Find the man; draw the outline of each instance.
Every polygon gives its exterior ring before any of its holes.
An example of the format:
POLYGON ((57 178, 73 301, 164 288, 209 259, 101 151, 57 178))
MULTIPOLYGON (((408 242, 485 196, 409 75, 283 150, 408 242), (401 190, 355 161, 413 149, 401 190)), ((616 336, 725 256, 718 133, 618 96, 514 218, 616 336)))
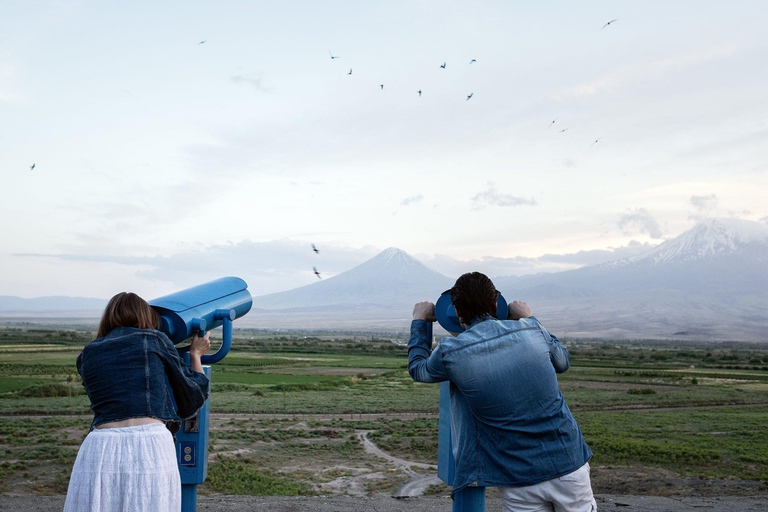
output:
POLYGON ((427 335, 427 322, 435 322, 434 303, 422 302, 415 305, 409 345, 409 373, 415 381, 429 383, 450 380, 451 418, 451 435, 455 464, 454 493, 472 484, 499 487, 504 511, 528 511, 589 512, 597 510, 591 487, 588 462, 592 454, 559 390, 556 374, 566 371, 570 364, 569 352, 537 320, 526 303, 514 301, 509 307, 509 320, 496 319, 498 293, 489 278, 478 272, 461 275, 449 293, 464 331, 457 336, 444 338, 433 351, 427 335))

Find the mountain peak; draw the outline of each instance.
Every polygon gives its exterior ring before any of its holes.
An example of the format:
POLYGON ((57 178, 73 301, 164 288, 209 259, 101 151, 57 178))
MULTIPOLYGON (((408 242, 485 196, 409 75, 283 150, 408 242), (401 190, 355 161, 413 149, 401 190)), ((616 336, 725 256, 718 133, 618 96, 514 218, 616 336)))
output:
POLYGON ((451 285, 451 279, 430 269, 401 249, 390 247, 364 263, 330 278, 293 290, 254 298, 254 304, 256 308, 273 309, 355 306, 392 308, 395 304, 399 309, 407 309, 416 301, 438 296, 445 289, 451 285))
POLYGON ((369 262, 373 264, 381 265, 385 267, 406 268, 410 268, 423 266, 420 262, 401 249, 393 247, 389 247, 373 258, 369 262))
POLYGON ((630 262, 650 261, 655 264, 671 262, 690 261, 721 257, 748 251, 753 244, 764 245, 768 244, 768 226, 760 222, 731 218, 712 218, 700 221, 690 229, 677 237, 666 241, 650 251, 630 259, 630 262))

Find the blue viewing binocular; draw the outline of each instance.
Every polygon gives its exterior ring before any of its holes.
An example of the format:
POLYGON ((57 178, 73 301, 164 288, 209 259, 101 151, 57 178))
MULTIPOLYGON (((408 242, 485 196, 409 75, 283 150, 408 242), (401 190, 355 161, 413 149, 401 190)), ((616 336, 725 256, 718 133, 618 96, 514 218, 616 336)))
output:
MULTIPOLYGON (((449 290, 442 293, 435 305, 435 315, 439 324, 447 331, 454 336, 465 330, 461 325, 458 315, 451 299, 451 291, 449 290)), ((508 305, 503 296, 499 293, 497 299, 497 317, 500 321, 508 318, 508 305)))
POLYGON ((235 277, 226 277, 196 286, 149 301, 149 305, 161 316, 159 330, 165 333, 173 343, 177 344, 189 338, 196 333, 203 337, 207 331, 223 325, 223 345, 215 354, 203 356, 202 363, 209 364, 217 362, 224 358, 231 347, 232 335, 232 322, 248 313, 252 305, 252 298, 243 279, 235 277))

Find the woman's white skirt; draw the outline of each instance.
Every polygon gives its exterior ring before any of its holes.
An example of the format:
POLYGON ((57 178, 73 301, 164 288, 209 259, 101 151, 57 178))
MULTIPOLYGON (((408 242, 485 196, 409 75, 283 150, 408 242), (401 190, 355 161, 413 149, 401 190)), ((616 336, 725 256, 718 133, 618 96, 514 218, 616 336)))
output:
POLYGON ((120 511, 177 512, 181 511, 181 485, 173 437, 164 424, 153 423, 140 426, 104 429, 95 429, 88 434, 79 451, 74 465, 63 512, 116 512, 120 511))

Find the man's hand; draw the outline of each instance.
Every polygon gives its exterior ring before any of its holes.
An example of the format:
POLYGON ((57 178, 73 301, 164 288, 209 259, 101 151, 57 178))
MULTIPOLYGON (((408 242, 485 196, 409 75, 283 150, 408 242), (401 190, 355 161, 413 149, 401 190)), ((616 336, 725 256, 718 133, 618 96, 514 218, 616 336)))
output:
POLYGON ((206 333, 204 337, 200 338, 196 333, 191 341, 190 348, 190 357, 199 357, 206 353, 210 348, 211 342, 210 344, 209 333, 206 333))
POLYGON ((430 302, 419 302, 414 306, 413 313, 413 320, 424 320, 428 322, 436 322, 435 311, 435 305, 430 302))
POLYGON ((514 301, 508 305, 509 314, 508 319, 513 320, 518 320, 522 318, 527 318, 533 316, 532 310, 526 302, 518 301, 514 301))

